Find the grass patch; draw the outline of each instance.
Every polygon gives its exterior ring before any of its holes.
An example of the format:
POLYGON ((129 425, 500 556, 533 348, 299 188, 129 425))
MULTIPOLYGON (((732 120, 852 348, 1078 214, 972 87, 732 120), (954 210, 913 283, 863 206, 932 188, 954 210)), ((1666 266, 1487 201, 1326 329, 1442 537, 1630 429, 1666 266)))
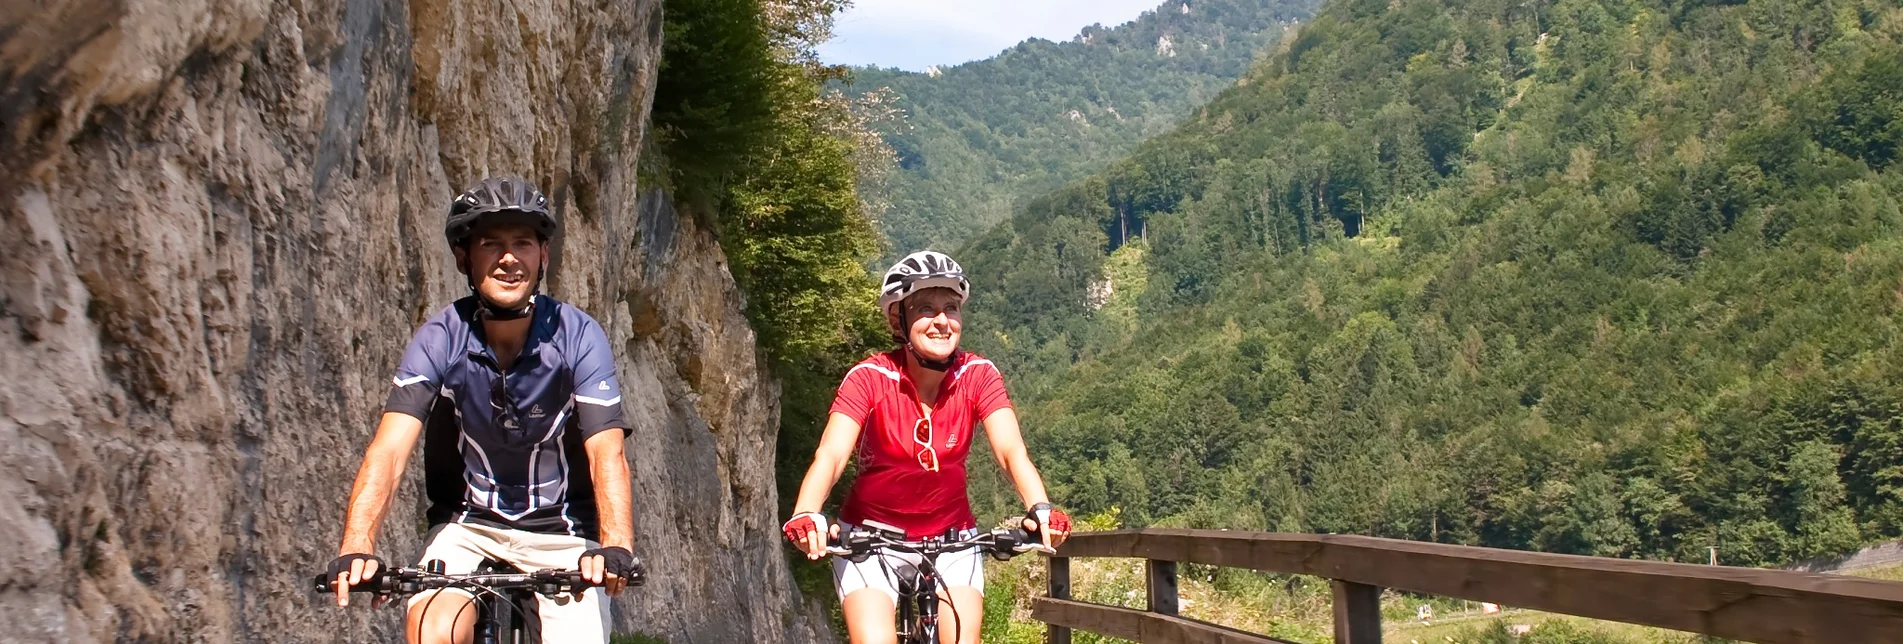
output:
POLYGON ((1836 574, 1887 581, 1903 581, 1903 565, 1893 565, 1830 574, 1836 574))
POLYGON ((637 632, 637 633, 610 636, 609 644, 667 644, 666 640, 660 637, 637 632))

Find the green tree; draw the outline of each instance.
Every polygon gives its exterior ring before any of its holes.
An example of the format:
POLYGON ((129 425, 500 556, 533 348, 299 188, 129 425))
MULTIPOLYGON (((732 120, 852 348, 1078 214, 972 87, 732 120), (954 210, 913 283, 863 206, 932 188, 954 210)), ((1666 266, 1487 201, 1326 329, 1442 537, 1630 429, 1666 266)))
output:
POLYGON ((1727 564, 1777 564, 1903 535, 1903 393, 1903 335, 1899 331, 1903 178, 1892 149, 1902 24, 1891 2, 1557 0, 1537 2, 1410 0, 1329 3, 1294 38, 1181 123, 1095 173, 1023 201, 1012 216, 958 251, 976 277, 967 337, 1009 374, 1028 438, 1063 502, 1122 506, 1131 525, 1212 525, 1345 532, 1612 556, 1703 561, 1714 544, 1727 564))

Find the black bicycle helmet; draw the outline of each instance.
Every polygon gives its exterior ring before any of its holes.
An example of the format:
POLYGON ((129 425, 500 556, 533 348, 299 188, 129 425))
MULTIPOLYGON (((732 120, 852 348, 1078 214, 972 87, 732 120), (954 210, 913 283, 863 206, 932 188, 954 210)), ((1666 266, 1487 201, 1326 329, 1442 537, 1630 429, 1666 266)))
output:
POLYGON ((544 240, 552 239, 560 228, 551 212, 547 197, 526 179, 512 176, 489 177, 470 187, 454 200, 445 227, 445 234, 451 246, 460 246, 466 243, 480 223, 516 223, 532 226, 544 240))

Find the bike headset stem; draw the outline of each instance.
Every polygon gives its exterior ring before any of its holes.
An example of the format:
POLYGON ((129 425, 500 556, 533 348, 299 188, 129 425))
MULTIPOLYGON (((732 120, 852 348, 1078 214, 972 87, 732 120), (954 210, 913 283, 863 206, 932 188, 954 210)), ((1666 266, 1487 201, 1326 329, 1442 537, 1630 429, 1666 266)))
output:
MULTIPOLYGON (((921 575, 929 584, 931 588, 926 591, 932 595, 933 607, 940 603, 949 604, 954 621, 954 642, 961 641, 964 622, 957 609, 956 603, 951 601, 939 602, 936 597, 938 588, 943 587, 949 592, 949 586, 945 584, 943 578, 936 565, 936 558, 946 552, 942 551, 928 553, 915 551, 914 554, 919 554, 921 563, 916 569, 920 571, 921 575)), ((886 572, 897 579, 897 575, 885 559, 889 554, 890 547, 878 547, 873 554, 879 558, 880 565, 886 572)), ((926 616, 921 613, 916 617, 921 619, 926 616)), ((976 543, 967 547, 980 547, 976 543)), ((939 550, 935 546, 928 550, 939 550)), ((901 597, 899 601, 904 601, 905 597, 901 597)), ((931 616, 936 618, 936 612, 931 616)), ((906 625, 900 624, 901 629, 906 625)), ((915 598, 917 589, 915 584, 915 598)), ((927 644, 937 644, 933 642, 927 644)))
MULTIPOLYGON (((528 614, 517 607, 512 597, 506 596, 500 592, 481 583, 463 581, 449 575, 438 575, 442 578, 453 581, 441 588, 432 589, 430 598, 424 602, 419 614, 426 616, 431 606, 441 596, 443 591, 453 588, 473 591, 470 600, 461 607, 451 621, 452 625, 459 620, 462 612, 475 608, 478 602, 483 600, 480 594, 485 593, 507 605, 526 630, 532 628, 539 633, 541 625, 537 619, 533 625, 527 618, 528 614)), ((424 618, 419 616, 413 641, 423 641, 424 618)), ((532 638, 533 641, 540 641, 539 638, 532 638)), ((480 627, 481 623, 474 625, 480 627)))

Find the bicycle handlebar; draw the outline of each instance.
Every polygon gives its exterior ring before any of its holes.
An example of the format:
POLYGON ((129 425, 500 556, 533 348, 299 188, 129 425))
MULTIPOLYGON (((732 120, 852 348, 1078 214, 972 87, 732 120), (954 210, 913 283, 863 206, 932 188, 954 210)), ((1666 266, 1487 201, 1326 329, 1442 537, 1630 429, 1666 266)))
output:
MULTIPOLYGON (((598 586, 586 580, 579 571, 566 569, 548 569, 529 572, 510 572, 463 574, 455 575, 434 573, 420 567, 414 566, 383 571, 373 583, 353 585, 349 592, 395 595, 411 595, 428 590, 456 587, 496 590, 519 588, 529 589, 545 596, 552 596, 598 586)), ((336 578, 320 572, 313 579, 314 591, 333 595, 336 590, 336 578)), ((630 585, 643 585, 646 576, 638 570, 627 579, 630 585)))
POLYGON ((1049 553, 1055 552, 1025 530, 1012 528, 994 530, 958 540, 907 540, 897 533, 860 526, 837 538, 829 538, 827 554, 846 557, 855 562, 866 560, 876 549, 883 548, 932 556, 976 546, 999 560, 1007 560, 1019 554, 1034 551, 1049 553))

